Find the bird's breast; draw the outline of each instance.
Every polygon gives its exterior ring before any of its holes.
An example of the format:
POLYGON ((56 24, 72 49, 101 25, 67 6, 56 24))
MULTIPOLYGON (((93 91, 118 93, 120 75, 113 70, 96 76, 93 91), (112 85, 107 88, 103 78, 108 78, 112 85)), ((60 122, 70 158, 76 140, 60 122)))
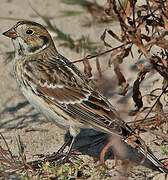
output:
POLYGON ((62 116, 63 113, 61 109, 51 105, 46 102, 45 101, 44 99, 40 97, 35 94, 30 90, 23 87, 22 86, 21 90, 23 94, 30 103, 37 111, 41 113, 48 119, 54 121, 57 125, 66 129, 68 129, 70 125, 69 122, 69 120, 65 117, 62 116))

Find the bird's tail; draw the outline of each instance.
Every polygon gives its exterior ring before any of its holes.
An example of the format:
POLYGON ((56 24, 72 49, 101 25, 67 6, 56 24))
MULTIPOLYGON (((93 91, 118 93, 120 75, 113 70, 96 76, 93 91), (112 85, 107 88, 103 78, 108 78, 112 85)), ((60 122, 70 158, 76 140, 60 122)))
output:
POLYGON ((161 161, 160 161, 156 158, 152 152, 144 143, 142 139, 138 137, 137 139, 130 143, 128 143, 128 139, 124 141, 128 144, 135 148, 145 157, 144 160, 144 162, 146 158, 160 171, 164 173, 168 174, 168 170, 161 161))
POLYGON ((139 148, 141 153, 151 162, 152 162, 152 164, 162 172, 168 174, 168 169, 166 168, 165 167, 163 163, 156 158, 149 148, 148 148, 145 150, 141 147, 139 148))

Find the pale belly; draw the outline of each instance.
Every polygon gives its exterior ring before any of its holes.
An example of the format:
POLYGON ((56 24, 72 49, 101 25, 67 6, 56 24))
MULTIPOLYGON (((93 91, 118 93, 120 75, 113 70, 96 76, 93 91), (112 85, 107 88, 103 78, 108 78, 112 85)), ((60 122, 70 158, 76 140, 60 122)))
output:
MULTIPOLYGON (((51 109, 48 104, 44 102, 44 100, 39 97, 34 95, 31 91, 29 91, 24 88, 21 89, 21 90, 23 94, 30 103, 35 109, 44 115, 47 119, 51 120, 59 126, 65 128, 65 129, 69 129, 71 125, 70 123, 70 119, 72 119, 67 115, 66 119, 61 116, 60 115, 64 113, 63 112, 60 108, 59 108, 55 110, 56 112, 53 111, 51 106, 51 109), (60 114, 59 117, 58 114, 60 114)), ((53 105, 54 107, 52 108, 57 108, 53 105)))

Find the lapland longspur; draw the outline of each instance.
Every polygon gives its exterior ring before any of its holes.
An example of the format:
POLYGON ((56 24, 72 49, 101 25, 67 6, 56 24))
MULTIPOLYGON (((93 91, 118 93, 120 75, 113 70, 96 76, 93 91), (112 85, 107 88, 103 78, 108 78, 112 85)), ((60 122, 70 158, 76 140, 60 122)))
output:
MULTIPOLYGON (((43 26, 35 22, 27 21, 20 21, 10 29, 2 34, 10 38, 11 38, 16 52, 14 60, 14 76, 23 94, 34 107, 48 118, 54 121, 59 126, 69 130, 72 137, 70 141, 70 145, 68 150, 67 155, 70 153, 75 138, 79 133, 81 128, 91 128, 108 134, 113 137, 117 137, 127 142, 129 137, 135 134, 129 126, 121 119, 116 111, 106 98, 97 91, 90 87, 88 81, 83 74, 79 71, 77 67, 66 58, 59 54, 49 33, 43 26)), ((139 152, 143 154, 162 172, 168 173, 168 171, 164 166, 152 153, 149 148, 144 147, 141 139, 138 136, 134 142, 139 152)))

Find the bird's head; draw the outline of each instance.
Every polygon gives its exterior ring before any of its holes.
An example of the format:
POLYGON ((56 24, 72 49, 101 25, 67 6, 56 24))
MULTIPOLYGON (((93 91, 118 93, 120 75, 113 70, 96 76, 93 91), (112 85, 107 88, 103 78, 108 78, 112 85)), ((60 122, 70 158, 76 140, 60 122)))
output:
POLYGON ((33 54, 38 53, 50 46, 50 45, 52 41, 51 37, 47 30, 41 25, 35 22, 27 21, 20 21, 10 29, 2 34, 12 39, 16 51, 23 55, 29 55, 33 54))

